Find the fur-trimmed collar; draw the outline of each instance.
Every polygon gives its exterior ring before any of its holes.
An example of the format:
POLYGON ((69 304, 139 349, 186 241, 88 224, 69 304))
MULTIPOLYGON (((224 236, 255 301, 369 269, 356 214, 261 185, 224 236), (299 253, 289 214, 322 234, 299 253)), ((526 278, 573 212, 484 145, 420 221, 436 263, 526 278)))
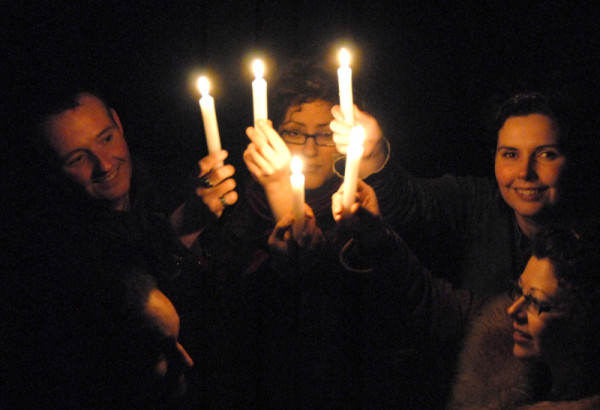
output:
POLYGON ((490 300, 484 307, 481 313, 473 322, 464 343, 460 356, 449 409, 508 409, 537 401, 543 386, 548 387, 549 377, 540 364, 515 358, 512 353, 511 320, 505 311, 511 302, 505 294, 490 300))

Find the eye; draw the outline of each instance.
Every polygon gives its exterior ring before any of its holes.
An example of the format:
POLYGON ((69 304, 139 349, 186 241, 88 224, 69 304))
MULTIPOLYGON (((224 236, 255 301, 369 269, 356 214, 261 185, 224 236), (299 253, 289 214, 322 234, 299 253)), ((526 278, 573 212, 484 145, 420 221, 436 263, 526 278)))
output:
POLYGON ((528 295, 529 297, 529 303, 537 310, 539 310, 540 305, 540 301, 534 297, 530 295, 528 295))
POLYGON ((517 154, 515 152, 511 151, 502 151, 500 154, 501 157, 505 159, 511 159, 516 158, 517 154))
POLYGON ((531 295, 527 295, 527 297, 529 304, 535 311, 537 313, 547 312, 551 310, 551 305, 548 303, 540 300, 536 298, 531 295))
POLYGON ((67 160, 65 165, 68 167, 71 167, 79 165, 83 163, 85 158, 85 155, 83 154, 78 154, 72 157, 71 157, 67 160))
POLYGON ((315 137, 322 138, 331 138, 333 136, 333 132, 329 131, 330 132, 324 132, 316 134, 315 135, 314 133, 315 137))
POLYGON ((547 150, 549 151, 543 151, 538 154, 538 156, 544 159, 553 160, 559 157, 559 153, 555 151, 551 150, 547 150))
POLYGON ((107 143, 111 141, 112 141, 113 137, 113 134, 109 134, 103 138, 103 142, 107 143))

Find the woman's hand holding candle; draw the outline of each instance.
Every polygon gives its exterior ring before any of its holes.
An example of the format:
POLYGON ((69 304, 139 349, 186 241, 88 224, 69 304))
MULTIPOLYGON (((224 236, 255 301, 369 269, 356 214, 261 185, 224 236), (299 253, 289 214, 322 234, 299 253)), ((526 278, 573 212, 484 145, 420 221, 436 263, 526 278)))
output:
POLYGON ((268 182, 269 177, 278 178, 281 171, 285 171, 289 178, 289 166, 291 155, 287 146, 276 131, 272 127, 270 121, 259 120, 257 127, 248 127, 246 133, 251 141, 244 153, 244 159, 251 173, 262 183, 262 181, 268 182))
POLYGON ((272 250, 283 255, 291 255, 295 249, 301 248, 311 250, 317 249, 324 241, 324 237, 319 227, 317 226, 313 211, 306 203, 304 209, 304 224, 302 233, 298 239, 294 239, 293 234, 293 227, 295 220, 293 213, 288 213, 278 221, 268 240, 268 243, 272 250))
POLYGON ((350 218, 362 209, 375 217, 381 217, 376 195, 373 189, 363 181, 359 180, 357 185, 356 196, 356 201, 351 205, 349 213, 344 213, 342 202, 344 188, 344 184, 342 184, 336 193, 332 197, 332 211, 333 217, 336 222, 340 222, 344 218, 350 218))
POLYGON ((258 121, 258 127, 250 127, 245 131, 251 141, 243 155, 244 160, 253 177, 259 182, 264 189, 275 220, 279 220, 292 210, 292 189, 290 181, 290 166, 291 154, 286 144, 272 127, 270 121, 258 121))
MULTIPOLYGON (((354 105, 354 116, 355 126, 363 126, 365 137, 363 144, 363 153, 359 170, 359 177, 364 178, 382 168, 388 155, 388 146, 382 135, 382 131, 376 119, 370 115, 360 110, 354 105)), ((337 150, 342 154, 346 154, 351 132, 352 126, 345 122, 345 118, 339 105, 335 105, 331 111, 334 119, 330 124, 337 150)))
POLYGON ((357 189, 356 202, 351 206, 350 213, 344 212, 342 202, 344 185, 332 197, 332 211, 334 219, 338 223, 336 239, 341 248, 339 256, 340 261, 344 267, 352 271, 359 271, 366 272, 372 269, 372 257, 384 249, 389 239, 394 237, 393 233, 387 229, 379 210, 376 194, 372 188, 363 181, 359 181, 357 189))

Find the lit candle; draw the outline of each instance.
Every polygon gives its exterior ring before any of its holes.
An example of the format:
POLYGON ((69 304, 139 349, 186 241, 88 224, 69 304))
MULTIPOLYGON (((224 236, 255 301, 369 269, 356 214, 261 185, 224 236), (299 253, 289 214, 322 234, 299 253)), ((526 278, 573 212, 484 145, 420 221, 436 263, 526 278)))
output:
MULTIPOLYGON (((221 151, 221 145, 213 97, 209 95, 209 80, 205 77, 199 77, 197 84, 202 96, 199 101, 204 127, 209 155, 215 152, 221 151)), ((214 167, 217 168, 223 166, 223 162, 221 162, 214 167)))
POLYGON ((343 195, 342 199, 343 211, 346 214, 350 212, 351 205, 355 202, 358 179, 358 174, 360 162, 363 152, 364 130, 361 125, 352 128, 349 145, 347 149, 345 169, 343 195))
POLYGON ((267 82, 262 78, 264 73, 264 67, 262 61, 257 59, 253 64, 253 68, 255 79, 252 83, 253 95, 254 126, 257 127, 257 120, 267 120, 268 116, 267 111, 267 82))
POLYGON ((346 49, 342 48, 339 55, 340 66, 338 70, 339 93, 340 97, 340 103, 341 109, 347 123, 352 125, 354 124, 353 111, 352 75, 352 71, 349 66, 350 60, 350 55, 346 49))
POLYGON ((294 218, 293 231, 292 230, 294 239, 298 240, 304 228, 304 213, 305 193, 304 188, 305 182, 305 178, 302 172, 302 161, 299 156, 294 156, 291 161, 291 168, 292 172, 291 177, 291 182, 293 195, 292 204, 292 209, 294 218))

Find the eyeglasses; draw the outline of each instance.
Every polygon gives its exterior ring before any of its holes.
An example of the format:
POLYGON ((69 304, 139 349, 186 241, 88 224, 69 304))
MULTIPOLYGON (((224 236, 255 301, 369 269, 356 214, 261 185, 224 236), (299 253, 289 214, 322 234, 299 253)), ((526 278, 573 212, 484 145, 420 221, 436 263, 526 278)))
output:
POLYGON ((297 131, 287 130, 282 130, 280 134, 283 140, 288 143, 298 145, 304 145, 309 138, 313 138, 317 146, 331 146, 335 145, 332 132, 322 133, 308 134, 297 131))
POLYGON ((557 308, 546 302, 541 301, 531 295, 532 293, 524 294, 523 290, 519 284, 515 281, 510 281, 509 291, 508 293, 510 298, 515 302, 522 297, 526 298, 525 299, 525 306, 527 310, 531 313, 541 314, 543 312, 548 312, 553 309, 557 308))

